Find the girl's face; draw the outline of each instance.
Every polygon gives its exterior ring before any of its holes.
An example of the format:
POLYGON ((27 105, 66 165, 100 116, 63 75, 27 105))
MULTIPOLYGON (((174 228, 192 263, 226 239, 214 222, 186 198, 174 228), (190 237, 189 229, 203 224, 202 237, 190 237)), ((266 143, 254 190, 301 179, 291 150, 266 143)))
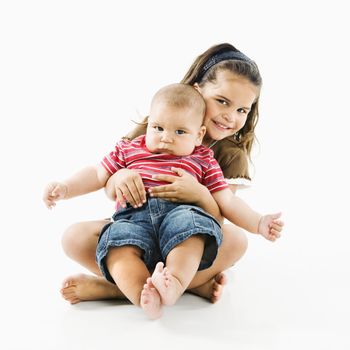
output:
POLYGON ((206 113, 204 121, 206 128, 206 134, 202 143, 208 147, 213 140, 220 140, 225 138, 234 134, 242 128, 246 121, 252 105, 258 96, 259 88, 243 77, 234 74, 229 71, 224 70, 217 73, 216 81, 206 83, 203 87, 199 87, 197 83, 193 86, 201 93, 206 103, 206 113))

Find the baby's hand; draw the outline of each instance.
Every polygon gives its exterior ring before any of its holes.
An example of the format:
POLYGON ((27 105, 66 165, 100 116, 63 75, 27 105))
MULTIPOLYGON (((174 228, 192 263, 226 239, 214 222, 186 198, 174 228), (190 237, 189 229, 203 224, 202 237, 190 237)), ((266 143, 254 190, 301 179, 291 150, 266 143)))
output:
POLYGON ((56 205, 56 201, 60 200, 65 198, 68 192, 68 188, 66 184, 57 182, 50 182, 46 187, 44 191, 43 198, 43 200, 48 208, 51 209, 56 205))
POLYGON ((283 221, 279 219, 281 217, 282 213, 275 213, 277 214, 273 214, 262 216, 259 222, 258 231, 259 235, 260 234, 268 240, 273 241, 277 240, 281 236, 280 232, 282 231, 284 225, 283 221))

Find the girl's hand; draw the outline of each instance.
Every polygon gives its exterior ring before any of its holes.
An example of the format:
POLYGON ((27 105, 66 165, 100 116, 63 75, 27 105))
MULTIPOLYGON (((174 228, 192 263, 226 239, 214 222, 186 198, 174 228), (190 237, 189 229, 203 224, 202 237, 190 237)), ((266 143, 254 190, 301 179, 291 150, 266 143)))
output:
POLYGON ((170 201, 175 202, 192 203, 196 204, 200 201, 201 193, 201 187, 203 187, 194 177, 184 170, 179 168, 172 167, 171 170, 179 176, 165 175, 153 175, 153 178, 162 181, 169 182, 169 185, 162 185, 153 187, 149 189, 149 193, 151 197, 163 198, 170 201))
POLYGON ((139 173, 133 170, 127 169, 122 169, 117 171, 114 175, 110 177, 106 185, 106 192, 109 197, 117 200, 124 209, 127 202, 135 208, 140 207, 146 202, 146 194, 142 179, 139 173))
POLYGON ((282 231, 284 225, 283 221, 278 218, 280 218, 282 214, 280 213, 275 213, 277 214, 266 215, 261 217, 260 222, 259 220, 258 233, 260 234, 268 240, 273 241, 273 242, 281 236, 280 232, 282 231))
POLYGON ((57 182, 50 182, 46 187, 44 191, 43 198, 44 203, 46 204, 47 208, 51 209, 55 206, 57 201, 63 199, 67 196, 68 190, 68 188, 66 184, 57 182))

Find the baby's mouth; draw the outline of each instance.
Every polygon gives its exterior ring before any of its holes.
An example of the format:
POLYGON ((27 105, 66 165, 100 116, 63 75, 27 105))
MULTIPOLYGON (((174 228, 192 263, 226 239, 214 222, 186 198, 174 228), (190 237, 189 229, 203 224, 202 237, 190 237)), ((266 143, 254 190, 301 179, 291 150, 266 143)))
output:
POLYGON ((169 149, 165 147, 161 147, 160 149, 159 147, 155 153, 159 153, 172 154, 172 151, 169 149))

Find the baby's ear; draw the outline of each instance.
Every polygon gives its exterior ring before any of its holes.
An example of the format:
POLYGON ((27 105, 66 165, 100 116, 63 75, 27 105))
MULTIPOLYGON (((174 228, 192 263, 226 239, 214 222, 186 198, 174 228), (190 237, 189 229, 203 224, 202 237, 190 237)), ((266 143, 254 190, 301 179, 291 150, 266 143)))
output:
POLYGON ((200 146, 202 143, 202 141, 206 131, 206 127, 205 126, 201 126, 200 131, 199 129, 198 135, 196 139, 195 145, 198 146, 200 146))

